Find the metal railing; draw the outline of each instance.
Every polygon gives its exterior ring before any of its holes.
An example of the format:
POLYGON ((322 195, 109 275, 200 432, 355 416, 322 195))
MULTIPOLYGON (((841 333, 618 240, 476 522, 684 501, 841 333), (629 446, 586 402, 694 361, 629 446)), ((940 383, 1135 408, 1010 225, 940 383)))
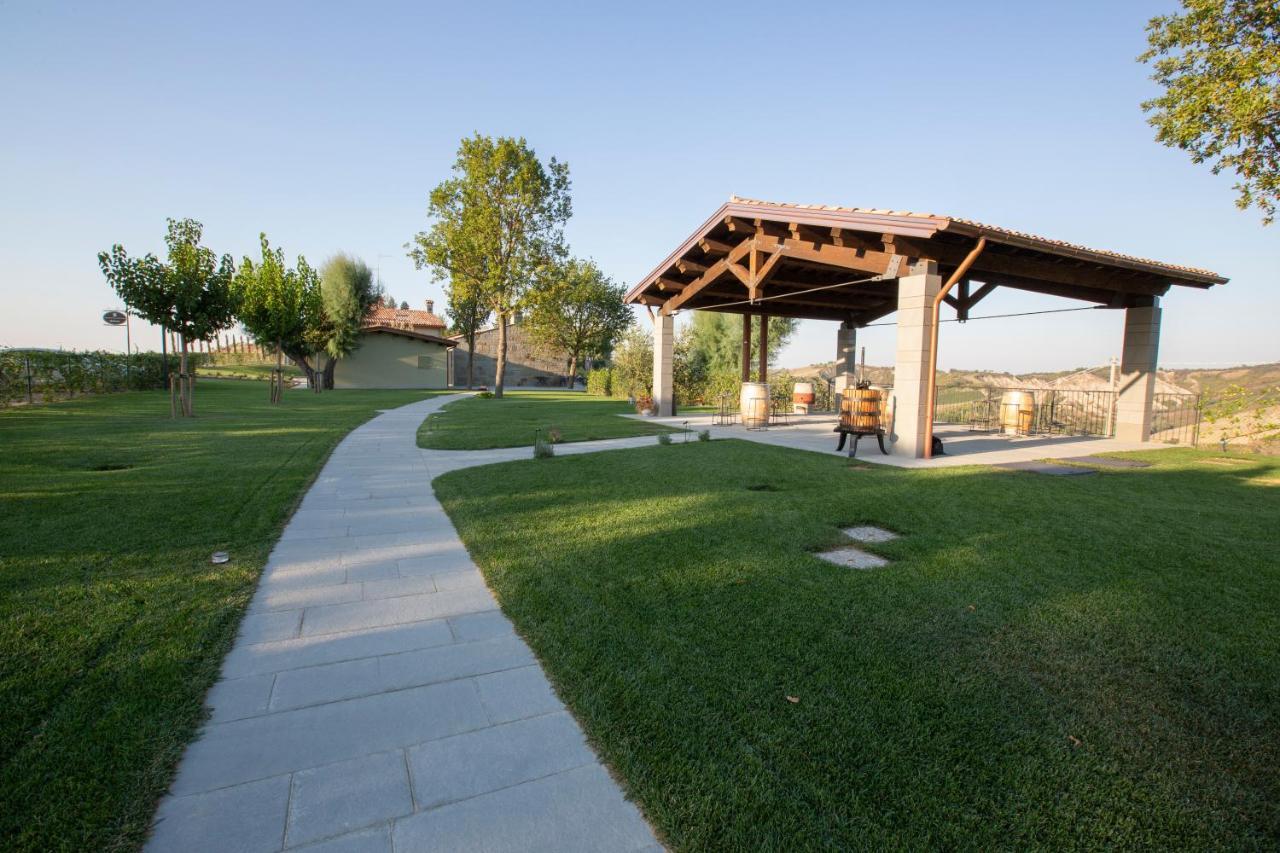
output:
POLYGON ((1003 429, 1031 435, 1090 435, 1103 437, 1114 434, 1115 393, 1111 391, 1060 389, 1010 388, 987 386, 947 386, 939 389, 935 411, 935 423, 966 425, 976 431, 999 431, 1003 429), (1032 402, 1030 412, 1018 414, 1016 405, 1010 406, 1014 394, 1029 394, 1032 402))
POLYGON ((1156 392, 1153 399, 1151 433, 1152 440, 1164 443, 1197 446, 1199 438, 1199 428, 1202 417, 1202 404, 1201 395, 1188 392, 1156 392))
MULTIPOLYGON (((1109 390, 1018 388, 961 385, 939 388, 935 413, 935 423, 966 425, 977 431, 1000 431, 1004 429, 1029 435, 1073 435, 1113 437, 1115 433, 1117 393, 1109 390), (1016 415, 1016 407, 1004 409, 1011 395, 1018 393, 1029 394, 1033 402, 1030 414, 1016 415)), ((1197 445, 1201 418, 1201 400, 1198 394, 1187 392, 1159 392, 1154 395, 1150 434, 1153 440, 1163 443, 1197 445)))

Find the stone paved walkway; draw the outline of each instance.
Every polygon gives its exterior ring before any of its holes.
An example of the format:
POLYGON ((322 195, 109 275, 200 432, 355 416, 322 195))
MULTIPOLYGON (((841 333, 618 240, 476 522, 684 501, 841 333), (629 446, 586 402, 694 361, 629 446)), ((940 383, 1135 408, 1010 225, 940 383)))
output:
MULTIPOLYGON (((208 697, 213 716, 185 755, 171 790, 158 809, 149 851, 469 851, 661 851, 646 823, 599 762, 524 642, 503 616, 430 487, 432 477, 457 468, 531 456, 528 448, 475 452, 424 451, 415 447, 416 430, 426 415, 455 397, 439 397, 380 414, 341 442, 275 546, 220 680, 208 697)), ((558 447, 561 454, 652 444, 652 436, 558 447)))

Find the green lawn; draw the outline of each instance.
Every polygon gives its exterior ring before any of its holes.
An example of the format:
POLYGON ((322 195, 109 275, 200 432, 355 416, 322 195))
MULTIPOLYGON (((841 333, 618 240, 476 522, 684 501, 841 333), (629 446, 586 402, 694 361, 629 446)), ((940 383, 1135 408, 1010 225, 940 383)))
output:
POLYGON ((290 512, 339 438, 379 410, 421 399, 432 392, 383 391, 287 392, 282 406, 271 408, 265 384, 203 381, 197 387, 195 420, 169 420, 167 396, 155 391, 112 395, 0 412, 0 739, 0 850, 102 850, 135 848, 144 838, 156 801, 166 788, 176 761, 202 718, 201 699, 214 679, 267 556, 290 512), (219 568, 209 564, 211 552, 229 549, 233 561, 219 568))
POLYGON ((622 416, 635 413, 634 407, 625 401, 573 392, 538 391, 506 391, 502 399, 471 397, 448 404, 443 410, 427 419, 419 430, 418 446, 436 449, 467 450, 534 445, 535 430, 541 430, 545 437, 550 429, 559 430, 563 442, 572 442, 649 435, 674 431, 666 426, 622 416))
POLYGON ((1216 465, 1208 454, 1174 450, 1147 454, 1156 467, 1063 479, 983 468, 907 471, 732 440, 518 462, 451 473, 436 481, 437 492, 501 601, 606 759, 670 845, 677 850, 797 849, 1274 848, 1280 844, 1280 562, 1280 460, 1253 458, 1216 465), (876 523, 904 535, 874 549, 894 562, 887 568, 863 573, 820 563, 810 552, 842 542, 839 526, 876 523))
MULTIPOLYGON (((249 379, 265 381, 269 381, 271 373, 275 368, 274 364, 226 364, 222 365, 201 365, 197 367, 197 375, 201 377, 236 379, 249 379)), ((282 371, 286 380, 302 376, 301 370, 294 366, 284 364, 282 371)))

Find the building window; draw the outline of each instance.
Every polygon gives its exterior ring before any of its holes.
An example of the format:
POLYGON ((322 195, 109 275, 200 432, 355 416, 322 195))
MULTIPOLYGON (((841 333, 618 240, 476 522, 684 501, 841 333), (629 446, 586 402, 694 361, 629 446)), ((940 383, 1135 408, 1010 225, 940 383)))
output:
POLYGON ((429 370, 436 369, 437 365, 436 364, 435 357, 431 355, 418 355, 417 365, 418 369, 429 370))

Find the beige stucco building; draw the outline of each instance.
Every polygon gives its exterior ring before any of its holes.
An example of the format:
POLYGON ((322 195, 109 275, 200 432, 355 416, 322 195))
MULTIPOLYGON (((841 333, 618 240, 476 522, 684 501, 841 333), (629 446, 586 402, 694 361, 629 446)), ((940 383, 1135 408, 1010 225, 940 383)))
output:
POLYGON ((336 362, 333 386, 337 389, 447 389, 454 342, 438 336, 402 328, 386 326, 373 326, 362 329, 358 348, 350 355, 336 362))

